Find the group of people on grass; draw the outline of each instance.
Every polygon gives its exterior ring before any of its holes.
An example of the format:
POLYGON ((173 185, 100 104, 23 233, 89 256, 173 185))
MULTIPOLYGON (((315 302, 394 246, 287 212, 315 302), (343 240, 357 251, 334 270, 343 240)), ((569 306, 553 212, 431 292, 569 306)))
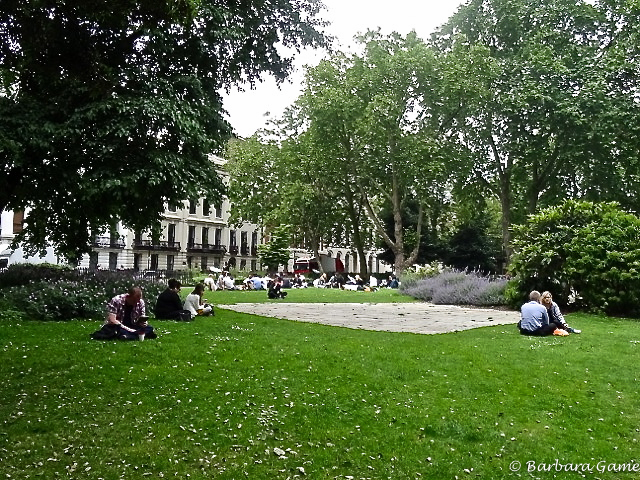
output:
MULTIPOLYGON (((139 287, 131 287, 127 293, 115 296, 107 304, 107 315, 103 327, 91 335, 95 339, 111 339, 132 340, 153 339, 157 336, 153 328, 149 323, 142 291, 139 287)), ((158 297, 154 310, 154 316, 159 319, 190 321, 197 316, 214 314, 213 307, 203 301, 205 286, 201 283, 197 284, 192 292, 182 301, 179 295, 181 284, 178 280, 172 278, 168 282, 168 287, 158 297)))
POLYGON ((556 302, 553 301, 552 295, 549 291, 539 292, 535 290, 530 293, 529 297, 530 301, 522 305, 521 310, 521 321, 517 324, 521 334, 525 335, 540 336, 554 335, 561 336, 565 336, 571 333, 580 334, 580 330, 570 327, 565 320, 556 302))
POLYGON ((179 293, 181 289, 181 283, 175 279, 168 280, 168 287, 158 297, 154 310, 154 313, 157 319, 180 320, 190 320, 199 315, 209 315, 213 313, 213 307, 205 302, 203 298, 205 287, 203 283, 197 283, 193 290, 185 299, 183 303, 180 298, 179 293))

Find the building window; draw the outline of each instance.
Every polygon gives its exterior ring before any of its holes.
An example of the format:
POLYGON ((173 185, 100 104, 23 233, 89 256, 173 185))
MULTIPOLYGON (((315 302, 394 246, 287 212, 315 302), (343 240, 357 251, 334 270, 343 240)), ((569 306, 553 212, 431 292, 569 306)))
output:
POLYGON ((151 257, 150 266, 150 270, 155 271, 159 270, 158 269, 159 254, 152 254, 151 257))
POLYGON ((189 226, 188 241, 188 245, 189 247, 193 247, 195 243, 196 231, 196 227, 194 226, 189 226))
POLYGON ((249 255, 248 238, 248 234, 246 231, 242 231, 241 234, 241 251, 242 255, 249 255))
POLYGON ((251 260, 251 270, 254 272, 256 272, 257 268, 257 262, 254 258, 254 260, 251 260))
POLYGON ((229 245, 230 247, 237 246, 237 243, 236 230, 230 230, 229 245))
POLYGON ((109 270, 114 271, 116 271, 118 266, 118 253, 116 252, 110 252, 109 255, 109 270))
POLYGON ((221 205, 217 205, 214 207, 215 213, 215 217, 218 218, 222 218, 222 209, 221 205))
POLYGON ((201 257, 201 270, 203 271, 207 271, 208 269, 208 260, 206 256, 202 256, 204 257, 201 257))
POLYGON ((203 216, 209 216, 211 212, 211 207, 209 202, 206 198, 204 199, 203 200, 203 216))
POLYGON ((204 247, 208 245, 209 241, 209 228, 205 227, 202 227, 202 238, 201 242, 203 246, 204 247))
POLYGON ((194 200, 190 200, 189 213, 190 214, 196 214, 197 204, 198 202, 194 200))
POLYGON ((134 256, 134 263, 133 267, 135 272, 141 271, 140 270, 141 258, 141 254, 137 253, 135 253, 134 256))
POLYGON ((169 203, 167 209, 170 212, 177 212, 177 206, 175 204, 171 203, 169 203))
POLYGON ((175 242, 176 234, 176 225, 174 224, 169 224, 168 227, 167 239, 170 245, 170 246, 175 242))
POLYGON ((174 271, 175 265, 175 259, 174 255, 167 255, 167 271, 174 271))
POLYGON ((98 269, 98 252, 92 251, 89 255, 89 269, 93 271, 98 269))
POLYGON ((14 211, 13 220, 13 234, 17 234, 21 233, 23 229, 24 219, 24 211, 18 210, 19 211, 14 211))
POLYGON ((215 237, 214 241, 216 246, 220 246, 222 243, 222 229, 220 228, 216 228, 215 233, 215 237))
POLYGON ((247 263, 246 259, 241 259, 240 264, 240 270, 244 271, 246 268, 247 263))

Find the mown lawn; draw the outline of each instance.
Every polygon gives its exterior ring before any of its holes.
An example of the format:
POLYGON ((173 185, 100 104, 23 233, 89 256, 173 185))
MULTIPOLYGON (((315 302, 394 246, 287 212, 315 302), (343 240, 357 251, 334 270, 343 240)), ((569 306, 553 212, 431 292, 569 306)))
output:
POLYGON ((5 316, 0 322, 0 372, 4 381, 0 394, 0 475, 4 478, 142 479, 147 478, 354 479, 473 478, 610 479, 637 478, 637 474, 608 471, 624 464, 637 469, 640 410, 637 366, 640 362, 640 325, 635 321, 574 314, 568 320, 585 333, 568 337, 531 338, 519 336, 514 326, 498 326, 435 336, 355 330, 244 315, 219 308, 215 316, 186 323, 154 321, 160 338, 143 342, 97 342, 88 338, 99 322, 46 323, 35 321, 16 322, 5 316), (527 472, 531 461, 551 472, 527 472), (583 472, 564 472, 567 463, 583 472))
MULTIPOLYGON (((380 289, 374 292, 355 291, 335 289, 302 288, 304 289, 286 289, 288 296, 284 299, 273 300, 268 298, 266 290, 254 291, 206 291, 205 296, 212 304, 258 303, 276 302, 313 303, 394 303, 416 302, 414 298, 400 293, 397 289, 380 289)), ((194 287, 183 287, 180 295, 184 297, 192 291, 194 287)))

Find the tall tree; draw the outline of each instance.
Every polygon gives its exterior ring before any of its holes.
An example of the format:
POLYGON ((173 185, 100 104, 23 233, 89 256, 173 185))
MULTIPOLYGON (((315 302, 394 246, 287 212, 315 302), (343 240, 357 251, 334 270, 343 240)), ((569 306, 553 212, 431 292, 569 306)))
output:
POLYGON ((308 128, 318 143, 333 158, 332 163, 341 167, 350 206, 363 205, 375 229, 393 253, 396 271, 401 272, 415 261, 417 257, 422 229, 423 213, 430 199, 441 196, 446 189, 446 178, 442 146, 442 118, 439 113, 439 77, 435 68, 437 59, 431 50, 413 32, 404 38, 396 33, 385 38, 377 32, 369 32, 360 39, 365 53, 351 57, 338 54, 307 73, 305 90, 298 102, 305 117, 308 128), (415 236, 414 247, 410 253, 405 252, 406 233, 402 218, 405 202, 414 198, 418 200, 419 208, 415 230, 410 235, 415 236), (393 235, 387 234, 381 214, 384 203, 390 204, 394 222, 393 235))
POLYGON ((230 176, 229 197, 234 206, 232 222, 239 223, 249 221, 262 225, 269 231, 281 224, 289 225, 290 241, 310 246, 315 256, 319 258, 320 246, 331 238, 336 225, 341 225, 340 188, 333 178, 326 175, 326 170, 318 169, 318 165, 322 165, 321 155, 308 140, 308 135, 304 134, 283 140, 281 144, 254 136, 249 139, 230 141, 227 148, 228 163, 226 168, 230 176))
MULTIPOLYGON (((433 36, 433 43, 452 58, 457 58, 465 75, 461 77, 469 89, 454 126, 458 138, 468 150, 471 166, 466 181, 499 198, 502 208, 503 245, 508 258, 510 249, 510 228, 513 223, 534 212, 540 202, 552 202, 569 195, 585 195, 586 179, 593 179, 592 172, 621 171, 621 164, 615 157, 619 142, 609 140, 614 129, 623 130, 626 125, 622 111, 638 111, 635 98, 617 84, 610 59, 620 37, 629 37, 624 28, 638 22, 638 9, 627 1, 596 2, 561 0, 472 0, 458 11, 444 27, 433 36)), ((611 193, 611 185, 604 175, 596 183, 611 193)), ((637 62, 633 66, 624 68, 625 74, 633 72, 633 83, 637 82, 637 62)), ((638 170, 624 177, 630 181, 638 170)), ((624 41, 628 49, 633 42, 624 41)))
POLYGON ((0 5, 0 165, 5 175, 0 176, 0 209, 30 209, 25 228, 17 239, 33 249, 41 249, 52 241, 59 253, 72 259, 89 250, 91 236, 120 222, 137 231, 157 225, 166 203, 204 196, 215 203, 224 189, 207 154, 220 149, 232 130, 224 119, 221 91, 239 80, 257 81, 265 71, 282 80, 291 69, 291 60, 277 49, 282 46, 295 49, 326 44, 318 29, 323 25, 315 17, 321 5, 317 0, 289 0, 233 2, 206 0, 123 0, 118 2, 70 0, 4 0, 0 5))

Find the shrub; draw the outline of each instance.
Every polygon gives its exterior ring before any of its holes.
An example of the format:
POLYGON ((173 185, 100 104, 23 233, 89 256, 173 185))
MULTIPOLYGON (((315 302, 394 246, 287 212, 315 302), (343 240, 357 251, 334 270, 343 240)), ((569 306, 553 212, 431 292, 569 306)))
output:
POLYGON ((434 261, 426 265, 416 265, 413 270, 406 270, 402 275, 400 279, 402 288, 403 290, 415 286, 420 280, 437 275, 445 271, 447 267, 438 261, 434 261))
POLYGON ((568 201, 560 206, 549 208, 529 218, 526 224, 514 228, 513 246, 515 250, 509 270, 516 276, 516 288, 521 298, 533 289, 550 290, 558 303, 566 305, 572 295, 578 300, 576 306, 613 315, 640 316, 640 219, 632 214, 622 211, 617 203, 599 203, 568 201))
POLYGON ((0 289, 15 286, 26 285, 33 282, 46 281, 52 281, 64 279, 73 279, 79 277, 79 273, 75 270, 68 266, 57 265, 45 263, 41 264, 18 263, 10 265, 5 271, 0 274, 0 289))
POLYGON ((506 279, 497 279, 474 272, 470 272, 451 269, 447 269, 441 273, 412 282, 407 286, 403 281, 402 288, 403 293, 419 299, 437 304, 469 305, 480 306, 495 306, 504 304, 504 290, 507 283, 506 279))
POLYGON ((107 300, 120 293, 126 293, 131 286, 140 286, 143 290, 148 312, 152 309, 159 294, 166 286, 147 280, 134 280, 130 274, 119 272, 94 272, 83 274, 75 272, 76 280, 59 279, 48 281, 31 281, 30 283, 14 286, 0 290, 0 296, 3 304, 8 305, 11 309, 23 312, 28 317, 44 320, 99 319, 104 317, 107 300))

